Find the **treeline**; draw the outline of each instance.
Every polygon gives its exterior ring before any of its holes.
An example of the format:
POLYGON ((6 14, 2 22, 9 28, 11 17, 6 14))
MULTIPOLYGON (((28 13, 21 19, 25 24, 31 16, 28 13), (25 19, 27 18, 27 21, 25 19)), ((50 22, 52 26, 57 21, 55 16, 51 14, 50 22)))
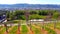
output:
POLYGON ((24 14, 29 14, 28 18, 29 17, 28 19, 41 19, 52 18, 56 19, 59 18, 60 14, 59 15, 59 11, 55 10, 16 10, 14 11, 7 11, 6 16, 7 14, 7 19, 9 20, 13 20, 18 19, 25 20, 26 19, 26 15, 24 14), (51 17, 48 17, 49 16, 51 17))

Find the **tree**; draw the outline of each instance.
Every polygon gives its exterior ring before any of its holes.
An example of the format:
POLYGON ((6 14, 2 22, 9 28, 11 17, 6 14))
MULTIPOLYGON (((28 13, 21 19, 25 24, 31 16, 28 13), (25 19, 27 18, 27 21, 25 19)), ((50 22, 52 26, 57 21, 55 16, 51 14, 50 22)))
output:
POLYGON ((46 10, 40 10, 39 13, 39 15, 48 15, 48 11, 46 10))
POLYGON ((30 14, 37 14, 37 11, 32 11, 34 10, 30 11, 30 14))
POLYGON ((24 11, 21 11, 17 10, 14 12, 14 16, 18 18, 16 19, 20 19, 20 16, 23 15, 24 15, 24 11))
POLYGON ((58 18, 60 14, 57 12, 56 11, 53 15, 53 18, 57 19, 58 18))

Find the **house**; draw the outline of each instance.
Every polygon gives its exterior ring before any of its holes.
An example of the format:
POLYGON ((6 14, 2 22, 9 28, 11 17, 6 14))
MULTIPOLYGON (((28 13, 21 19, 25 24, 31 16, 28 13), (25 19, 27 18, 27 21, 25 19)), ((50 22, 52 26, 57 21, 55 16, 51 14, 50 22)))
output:
POLYGON ((0 23, 2 23, 7 22, 6 17, 6 15, 1 15, 0 18, 0 23))

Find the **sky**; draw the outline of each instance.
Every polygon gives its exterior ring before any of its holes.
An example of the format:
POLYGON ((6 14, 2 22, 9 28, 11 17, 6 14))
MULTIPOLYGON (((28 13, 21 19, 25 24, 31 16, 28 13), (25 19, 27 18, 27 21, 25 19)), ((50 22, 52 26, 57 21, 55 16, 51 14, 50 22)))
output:
POLYGON ((22 3, 33 4, 60 4, 60 0, 0 0, 0 4, 17 4, 20 3, 18 4, 22 3))

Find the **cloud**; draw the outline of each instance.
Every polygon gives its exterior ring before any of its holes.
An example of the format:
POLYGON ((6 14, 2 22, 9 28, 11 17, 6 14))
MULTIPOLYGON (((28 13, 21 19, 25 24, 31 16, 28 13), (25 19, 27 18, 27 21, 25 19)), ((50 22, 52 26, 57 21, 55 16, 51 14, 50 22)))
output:
POLYGON ((34 4, 60 4, 60 0, 0 0, 0 4, 11 4, 22 3, 34 4))
POLYGON ((16 0, 0 0, 0 4, 12 4, 16 3, 16 0))

